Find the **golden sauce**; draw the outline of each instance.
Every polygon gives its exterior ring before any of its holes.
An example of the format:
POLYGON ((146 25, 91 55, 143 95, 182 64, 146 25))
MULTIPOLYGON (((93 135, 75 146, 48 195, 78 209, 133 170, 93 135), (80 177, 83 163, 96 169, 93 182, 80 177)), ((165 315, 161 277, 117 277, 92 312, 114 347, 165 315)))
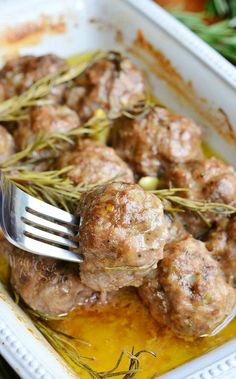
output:
POLYGON ((204 154, 205 158, 209 158, 214 156, 215 157, 223 161, 224 161, 224 160, 221 155, 212 148, 207 142, 203 141, 202 143, 202 147, 204 154))
POLYGON ((1 251, 0 253, 0 282, 4 284, 8 282, 7 281, 9 276, 9 267, 5 257, 1 254, 1 251))
MULTIPOLYGON (((124 350, 130 352, 134 345, 135 351, 146 349, 150 350, 156 353, 158 357, 155 358, 146 354, 140 357, 142 371, 137 374, 137 379, 150 379, 156 374, 162 374, 206 352, 215 348, 236 336, 236 319, 220 333, 216 337, 202 338, 189 342, 176 338, 171 331, 166 328, 160 328, 140 301, 134 289, 121 290, 117 300, 113 303, 97 310, 84 310, 78 309, 72 312, 65 320, 52 322, 53 327, 91 343, 91 346, 79 345, 79 350, 81 354, 89 357, 96 357, 95 361, 88 361, 90 366, 99 371, 109 370, 114 366, 119 356, 120 352, 124 350)), ((127 359, 121 364, 120 369, 127 370, 129 364, 127 359)), ((81 378, 90 378, 87 374, 81 372, 81 378)))

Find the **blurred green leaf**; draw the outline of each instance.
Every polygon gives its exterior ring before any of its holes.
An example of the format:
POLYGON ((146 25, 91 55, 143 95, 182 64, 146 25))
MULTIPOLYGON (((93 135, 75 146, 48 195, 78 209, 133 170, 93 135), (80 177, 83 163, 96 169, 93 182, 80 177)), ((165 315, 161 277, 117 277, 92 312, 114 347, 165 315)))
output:
POLYGON ((180 11, 174 11, 170 13, 172 13, 177 19, 183 23, 188 27, 206 42, 229 60, 236 62, 236 31, 235 27, 236 23, 236 18, 229 20, 228 19, 214 23, 215 24, 208 25, 205 20, 205 13, 195 13, 180 11))
POLYGON ((236 15, 236 1, 234 0, 208 0, 206 10, 209 16, 218 16, 216 15, 223 17, 235 17, 236 15))

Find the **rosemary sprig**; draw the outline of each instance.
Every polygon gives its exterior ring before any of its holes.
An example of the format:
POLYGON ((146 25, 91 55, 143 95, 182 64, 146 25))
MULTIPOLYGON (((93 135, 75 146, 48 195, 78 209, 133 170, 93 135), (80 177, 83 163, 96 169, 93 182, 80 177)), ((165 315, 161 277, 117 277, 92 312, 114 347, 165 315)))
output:
MULTIPOLYGON (((45 201, 55 206, 61 207, 68 211, 73 211, 75 208, 82 194, 97 185, 83 185, 83 184, 75 186, 70 179, 66 177, 66 173, 71 170, 74 166, 69 166, 60 170, 56 170, 40 172, 19 167, 17 171, 12 173, 9 167, 10 172, 5 172, 6 177, 26 193, 45 201)), ((177 210, 190 210, 199 214, 208 212, 221 214, 226 216, 236 213, 236 205, 190 199, 175 195, 178 193, 189 192, 190 190, 186 188, 172 188, 149 191, 155 194, 161 199, 167 200, 173 204, 180 206, 177 210)), ((119 267, 107 267, 107 270, 124 270, 123 266, 119 267)), ((128 269, 139 270, 146 269, 146 265, 145 267, 134 267, 128 269)))
MULTIPOLYGON (((147 99, 140 101, 131 108, 127 108, 121 109, 120 116, 124 116, 131 119, 138 119, 143 117, 150 112, 151 109, 154 109, 154 106, 147 97, 147 99)), ((114 118, 117 118, 117 115, 115 115, 114 118)), ((111 119, 113 119, 112 115, 111 114, 111 119)))
POLYGON ((67 132, 55 133, 48 135, 38 134, 33 142, 22 151, 15 154, 5 161, 0 166, 7 179, 11 181, 26 193, 45 201, 53 205, 64 209, 70 212, 74 210, 82 193, 95 186, 84 185, 82 182, 81 185, 75 186, 71 180, 66 177, 66 173, 71 170, 74 166, 69 166, 59 170, 55 170, 39 172, 34 170, 34 166, 44 160, 55 159, 59 156, 63 147, 62 141, 74 146, 79 137, 84 136, 94 138, 105 129, 109 127, 110 123, 103 111, 97 110, 94 115, 84 126, 73 129, 67 132))
POLYGON ((182 206, 183 207, 192 211, 196 211, 198 213, 206 213, 204 212, 218 213, 224 215, 231 215, 235 213, 236 213, 236 206, 231 205, 217 202, 210 202, 194 200, 180 197, 176 196, 167 196, 166 199, 171 201, 171 202, 182 206))
POLYGON ((14 167, 14 165, 25 164, 30 165, 35 164, 39 161, 45 160, 42 154, 43 151, 45 159, 53 158, 57 158, 58 153, 61 153, 62 147, 64 150, 64 146, 61 142, 65 142, 73 146, 77 140, 81 137, 87 137, 94 138, 107 128, 109 127, 110 123, 104 112, 98 109, 93 116, 87 123, 82 126, 73 129, 66 132, 59 132, 55 133, 47 134, 40 133, 36 135, 34 140, 23 150, 15 154, 14 154, 0 165, 0 168, 5 170, 9 168, 12 170, 14 167))
POLYGON ((150 191, 157 195, 161 199, 165 199, 184 208, 185 209, 193 211, 199 213, 203 213, 207 212, 216 213, 224 215, 231 215, 236 213, 236 205, 220 203, 221 202, 215 202, 203 201, 176 196, 176 193, 181 192, 191 192, 191 190, 184 188, 173 188, 169 189, 166 189, 150 191))
POLYGON ((34 314, 27 307, 23 305, 24 310, 28 313, 36 327, 43 335, 57 352, 74 370, 75 372, 80 374, 81 370, 87 372, 92 379, 104 379, 114 377, 122 376, 123 379, 130 379, 134 378, 137 372, 140 372, 140 365, 139 356, 145 353, 157 357, 154 352, 147 350, 142 350, 136 353, 135 353, 133 348, 131 353, 120 352, 121 353, 114 367, 110 370, 102 372, 99 372, 93 369, 89 364, 84 361, 89 360, 95 360, 95 358, 87 357, 80 354, 77 345, 82 343, 88 344, 86 342, 56 330, 52 328, 34 314), (127 356, 130 362, 128 369, 126 370, 119 371, 120 364, 125 356, 127 356))
MULTIPOLYGON (((134 348, 132 349, 132 353, 130 356, 130 362, 129 371, 135 370, 133 371, 139 371, 140 365, 139 359, 138 359, 141 354, 147 353, 153 356, 154 357, 156 357, 156 355, 154 352, 147 350, 142 350, 136 353, 134 352, 134 348)), ((124 377, 123 379, 131 379, 135 376, 134 375, 127 373, 124 377)))
POLYGON ((74 186, 70 179, 65 177, 65 174, 72 169, 73 166, 69 166, 60 170, 56 170, 40 172, 27 170, 20 170, 15 173, 6 173, 6 178, 13 183, 19 188, 30 195, 40 199, 58 207, 63 208, 67 211, 73 211, 81 196, 81 194, 91 188, 91 186, 86 187, 74 186))
MULTIPOLYGON (((84 370, 93 378, 98 378, 97 373, 84 362, 82 361, 85 359, 90 359, 79 354, 79 350, 75 347, 77 346, 71 342, 72 337, 65 336, 59 332, 55 331, 48 326, 43 322, 31 316, 32 321, 36 327, 43 335, 51 345, 64 360, 78 373, 82 370, 84 370)), ((76 342, 76 339, 73 340, 76 342)))
MULTIPOLYGON (((65 175, 75 166, 67 166, 62 169, 40 172, 21 167, 16 171, 5 172, 5 178, 15 184, 19 188, 30 195, 46 202, 59 208, 62 208, 69 212, 73 213, 76 209, 79 201, 82 194, 101 184, 107 184, 116 181, 122 175, 118 175, 103 183, 96 183, 92 184, 82 183, 76 185, 65 175)), ((143 266, 138 269, 145 269, 143 266)))
POLYGON ((100 59, 107 54, 101 51, 97 51, 85 54, 81 54, 79 61, 74 65, 68 68, 64 68, 58 73, 53 75, 49 75, 37 81, 28 89, 21 94, 13 97, 0 103, 0 121, 5 121, 14 120, 24 117, 26 116, 22 112, 23 109, 29 106, 41 104, 48 103, 48 99, 44 99, 51 91, 52 87, 57 86, 70 81, 78 76, 82 73, 92 64, 97 60, 100 59))
POLYGON ((174 11, 170 13, 172 13, 176 18, 187 26, 201 38, 206 42, 229 60, 236 61, 236 44, 235 31, 236 21, 235 19, 229 20, 225 20, 217 22, 211 25, 206 24, 205 19, 206 15, 203 13, 195 13, 178 11, 174 11))
POLYGON ((151 263, 151 264, 139 266, 131 266, 125 265, 121 266, 105 267, 105 270, 108 271, 133 271, 133 272, 149 270, 152 268, 155 268, 156 262, 157 261, 155 261, 151 263))

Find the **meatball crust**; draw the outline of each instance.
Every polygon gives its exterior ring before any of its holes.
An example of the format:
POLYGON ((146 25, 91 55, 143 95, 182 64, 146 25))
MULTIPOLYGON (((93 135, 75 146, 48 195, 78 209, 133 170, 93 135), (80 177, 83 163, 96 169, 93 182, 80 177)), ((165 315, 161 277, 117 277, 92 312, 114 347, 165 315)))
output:
POLYGON ((109 141, 123 160, 129 163, 137 175, 142 176, 156 176, 163 161, 168 162, 179 163, 188 162, 202 157, 201 144, 201 133, 200 129, 192 120, 182 116, 172 114, 164 108, 159 107, 151 108, 149 112, 140 118, 136 119, 132 119, 124 117, 115 121, 111 131, 109 141))
POLYGON ((145 82, 142 72, 128 59, 124 58, 118 62, 116 54, 113 56, 99 60, 86 70, 85 74, 77 78, 75 82, 75 86, 66 90, 65 93, 65 100, 69 107, 77 111, 80 117, 83 122, 87 121, 99 107, 106 111, 109 111, 111 116, 118 116, 122 109, 133 108, 139 101, 143 101, 146 97, 145 82))
POLYGON ((8 257, 11 269, 10 278, 11 284, 14 289, 29 306, 36 311, 45 315, 52 316, 59 316, 67 313, 79 306, 90 306, 94 304, 102 303, 102 299, 99 293, 94 291, 81 282, 79 271, 79 266, 54 259, 42 257, 24 252, 15 248, 8 250, 8 257))
POLYGON ((211 253, 212 257, 216 259, 219 263, 226 277, 227 282, 236 288, 236 215, 231 218, 225 218, 220 221, 214 230, 210 231, 206 241, 206 246, 211 253))
POLYGON ((201 336, 211 334, 232 312, 236 302, 236 294, 234 289, 226 283, 224 276, 217 262, 209 254, 203 242, 195 240, 191 237, 186 238, 168 245, 165 258, 158 265, 158 269, 150 276, 139 290, 139 294, 144 302, 149 308, 152 315, 158 322, 170 327, 177 336, 187 339, 201 336))
MULTIPOLYGON (((49 54, 48 55, 38 56, 38 57, 29 55, 15 58, 7 62, 0 72, 0 100, 2 101, 16 95, 20 94, 32 86, 33 83, 42 78, 49 75, 55 74, 63 69, 62 68, 68 66, 65 60, 56 56, 57 55, 49 54)), ((52 88, 52 95, 56 95, 56 99, 58 96, 58 88, 56 89, 52 88)), ((62 91, 59 96, 62 97, 62 91)))
POLYGON ((4 127, 0 125, 0 163, 4 162, 7 159, 13 154, 15 153, 15 144, 14 140, 12 136, 4 127))
POLYGON ((79 125, 79 119, 75 111, 72 110, 66 106, 55 104, 56 105, 38 106, 32 107, 29 111, 29 118, 25 121, 20 121, 18 129, 14 133, 14 137, 18 148, 23 149, 31 142, 38 133, 42 133, 47 134, 59 132, 66 132, 73 129, 79 125))
POLYGON ((66 175, 71 179, 74 184, 101 184, 118 177, 120 181, 129 182, 134 182, 134 177, 130 168, 121 159, 112 148, 106 146, 99 142, 87 139, 79 141, 74 151, 69 151, 60 157, 56 165, 59 169, 71 165, 75 166, 66 175))
MULTIPOLYGON (((165 172, 166 179, 173 187, 190 188, 190 192, 183 192, 182 196, 192 199, 203 201, 218 202, 228 204, 233 204, 236 200, 236 172, 233 167, 213 157, 209 159, 193 162, 189 164, 172 166, 165 172)), ((205 234, 209 229, 205 223, 194 213, 190 212, 186 212, 181 215, 182 221, 186 226, 187 229, 197 238, 205 234)), ((218 220, 221 216, 215 213, 206 212, 204 214, 209 221, 214 222, 218 220)))
POLYGON ((78 210, 78 214, 81 218, 81 224, 78 238, 80 243, 81 251, 84 256, 84 263, 80 264, 81 270, 81 278, 82 282, 95 290, 106 292, 130 285, 137 286, 141 284, 143 279, 152 269, 156 267, 157 263, 163 256, 163 248, 167 238, 167 233, 162 203, 155 195, 145 192, 142 188, 135 184, 120 183, 116 182, 98 187, 82 195, 78 210))

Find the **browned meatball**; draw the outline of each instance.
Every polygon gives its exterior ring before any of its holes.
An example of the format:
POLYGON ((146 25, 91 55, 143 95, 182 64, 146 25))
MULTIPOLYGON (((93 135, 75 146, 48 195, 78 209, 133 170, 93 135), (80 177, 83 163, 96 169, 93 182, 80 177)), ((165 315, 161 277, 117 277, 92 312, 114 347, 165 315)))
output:
POLYGON ((226 218, 220 221, 215 229, 209 233, 209 235, 206 241, 206 246, 211 253, 214 258, 219 262, 228 282, 233 286, 236 287, 236 216, 230 218, 226 218))
POLYGON ((124 117, 115 121, 110 136, 109 142, 116 150, 122 159, 129 163, 135 172, 140 176, 156 176, 160 167, 162 161, 178 163, 187 162, 202 158, 201 143, 201 133, 200 129, 192 120, 182 116, 173 114, 163 108, 157 107, 151 108, 148 113, 137 119, 132 119, 124 117))
POLYGON ((101 184, 115 178, 120 181, 129 182, 134 182, 133 174, 130 168, 117 155, 113 149, 106 146, 99 142, 87 139, 79 141, 74 151, 69 151, 60 157, 57 163, 57 167, 60 168, 66 167, 71 165, 75 166, 66 175, 72 180, 74 184, 101 184))
POLYGON ((129 59, 123 58, 121 59, 116 55, 111 54, 110 57, 102 59, 95 63, 88 69, 86 71, 84 75, 79 76, 75 82, 75 86, 66 90, 65 95, 65 100, 69 107, 76 110, 83 122, 88 120, 98 108, 109 111, 111 116, 118 116, 122 108, 131 108, 140 101, 144 100, 146 95, 144 77, 141 71, 137 67, 133 65, 129 59))
POLYGON ((15 144, 14 140, 12 136, 4 127, 0 125, 0 163, 2 163, 3 162, 13 154, 15 153, 15 144))
POLYGON ((81 224, 79 234, 79 240, 82 252, 84 256, 84 263, 81 264, 81 278, 82 282, 95 290, 104 292, 114 290, 128 285, 139 286, 142 282, 143 278, 156 266, 158 261, 163 257, 163 248, 167 238, 167 233, 162 203, 155 195, 145 192, 142 188, 135 184, 117 183, 119 182, 97 187, 83 195, 82 195, 78 210, 81 220, 81 224))
POLYGON ((58 132, 65 132, 71 130, 79 125, 79 119, 76 113, 72 110, 66 106, 60 105, 54 104, 56 105, 37 106, 30 108, 29 113, 29 119, 19 122, 19 127, 14 133, 14 137, 18 148, 23 149, 29 144, 38 133, 43 133, 48 134, 58 132))
POLYGON ((198 241, 188 237, 180 241, 169 244, 166 256, 158 265, 156 272, 150 276, 139 290, 140 295, 145 304, 148 306, 153 317, 159 322, 170 327, 174 333, 183 338, 193 338, 212 333, 232 312, 235 306, 236 300, 236 294, 234 289, 226 283, 222 272, 217 262, 209 254, 203 242, 198 241))
POLYGON ((191 191, 183 193, 186 197, 201 200, 203 199, 214 202, 222 202, 228 204, 236 200, 236 172, 233 167, 221 161, 214 157, 185 165, 175 165, 167 172, 167 176, 172 185, 176 187, 189 188, 191 191))
MULTIPOLYGON (((234 168, 213 157, 209 159, 191 163, 192 164, 178 165, 172 166, 166 173, 166 180, 170 182, 173 187, 189 188, 190 192, 183 192, 182 196, 192 199, 204 201, 219 202, 228 204, 236 202, 236 173, 234 168)), ((182 220, 188 230, 196 237, 201 237, 208 229, 207 224, 195 213, 187 212, 181 215, 182 220)), ((221 217, 215 213, 209 212, 203 214, 212 222, 217 220, 221 217)))
POLYGON ((8 251, 8 257, 11 269, 10 277, 11 283, 14 289, 31 308, 45 315, 52 316, 58 316, 69 312, 79 306, 88 306, 94 304, 102 303, 103 299, 99 293, 94 291, 81 283, 79 272, 79 266, 71 263, 66 263, 62 261, 49 258, 45 258, 25 252, 15 248, 8 248, 5 242, 5 247, 8 251))
MULTIPOLYGON (((7 62, 0 72, 0 100, 2 101, 15 95, 19 95, 20 94, 27 89, 31 87, 33 83, 42 78, 48 75, 54 74, 62 70, 62 68, 68 66, 65 60, 56 56, 57 55, 48 54, 50 55, 37 56, 24 56, 15 58, 7 62)), ((62 91, 59 91, 58 87, 52 89, 52 95, 57 98, 62 96, 62 91)))

